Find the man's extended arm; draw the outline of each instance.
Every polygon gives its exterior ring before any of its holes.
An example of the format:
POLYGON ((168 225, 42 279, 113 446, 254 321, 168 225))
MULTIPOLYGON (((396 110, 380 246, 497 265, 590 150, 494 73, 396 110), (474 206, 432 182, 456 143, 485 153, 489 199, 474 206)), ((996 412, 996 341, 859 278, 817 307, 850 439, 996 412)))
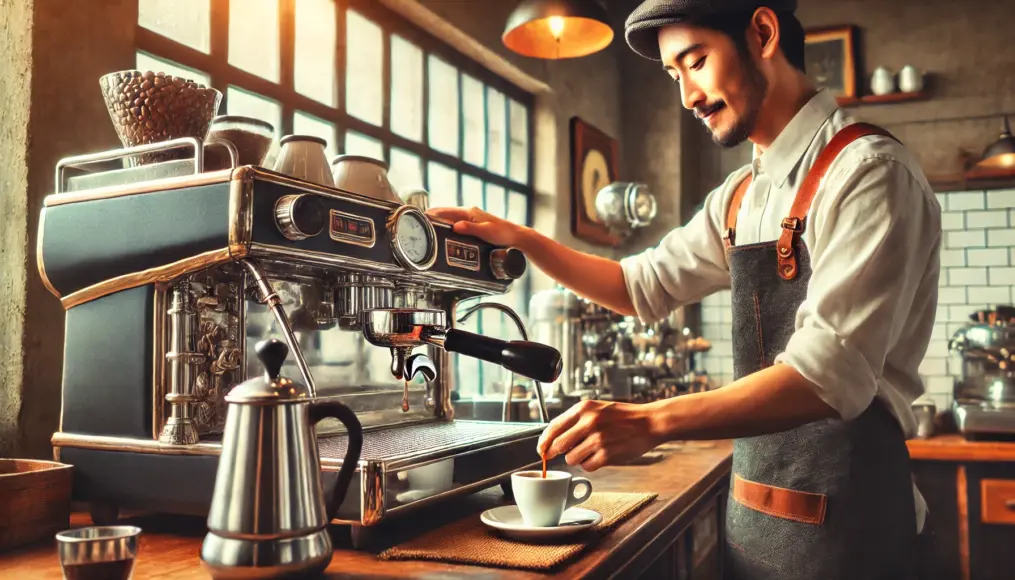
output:
POLYGON ((554 241, 533 229, 520 227, 520 238, 516 246, 542 271, 557 282, 581 296, 623 315, 635 315, 635 310, 626 286, 623 272, 620 263, 607 258, 584 253, 554 241))
POLYGON ((739 171, 730 176, 726 182, 707 196, 703 208, 685 225, 675 229, 665 236, 658 246, 619 262, 581 252, 551 239, 536 230, 512 223, 475 208, 432 208, 428 213, 432 218, 451 223, 457 233, 473 235, 496 245, 515 247, 523 251, 535 266, 561 284, 581 296, 624 315, 638 315, 647 321, 659 320, 678 307, 695 301, 729 284, 728 268, 719 226, 723 221, 724 196, 747 172, 739 171))
POLYGON ((839 416, 837 412, 818 396, 815 386, 790 366, 779 364, 747 376, 721 389, 677 397, 645 404, 629 404, 590 400, 571 407, 546 427, 537 445, 537 451, 548 459, 564 454, 568 465, 579 465, 589 472, 606 465, 622 463, 634 459, 658 445, 671 440, 726 439, 779 432, 820 419, 839 416))
POLYGON ((533 264, 557 282, 581 296, 621 314, 635 315, 634 307, 625 284, 624 275, 620 264, 613 260, 581 252, 548 238, 531 228, 512 223, 477 209, 453 208, 433 208, 428 213, 434 218, 455 224, 453 229, 458 233, 476 236, 495 244, 514 247, 522 251, 533 264))

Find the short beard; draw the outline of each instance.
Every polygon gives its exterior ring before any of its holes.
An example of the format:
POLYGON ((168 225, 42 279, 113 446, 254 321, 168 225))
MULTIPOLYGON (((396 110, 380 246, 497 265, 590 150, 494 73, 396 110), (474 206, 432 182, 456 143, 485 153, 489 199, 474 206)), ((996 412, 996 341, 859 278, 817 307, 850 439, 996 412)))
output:
POLYGON ((725 148, 736 147, 745 141, 754 131, 763 101, 767 93, 767 80, 753 61, 749 53, 742 51, 742 72, 744 77, 747 108, 742 117, 737 120, 729 130, 721 134, 712 133, 712 138, 715 143, 725 148))

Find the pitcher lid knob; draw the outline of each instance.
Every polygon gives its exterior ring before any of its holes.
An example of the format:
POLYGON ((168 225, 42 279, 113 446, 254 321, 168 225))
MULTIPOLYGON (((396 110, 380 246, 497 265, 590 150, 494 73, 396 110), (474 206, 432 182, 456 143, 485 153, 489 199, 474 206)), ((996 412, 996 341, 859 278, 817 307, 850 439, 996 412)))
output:
POLYGON ((264 368, 264 375, 254 376, 235 387, 226 395, 225 400, 229 403, 269 404, 302 402, 310 399, 309 389, 303 385, 281 375, 282 367, 290 350, 284 342, 272 338, 258 342, 255 346, 255 352, 264 368))
POLYGON ((273 338, 260 341, 255 345, 255 351, 258 358, 264 367, 265 371, 265 378, 270 381, 277 380, 281 373, 281 369, 288 354, 288 346, 283 342, 273 338))

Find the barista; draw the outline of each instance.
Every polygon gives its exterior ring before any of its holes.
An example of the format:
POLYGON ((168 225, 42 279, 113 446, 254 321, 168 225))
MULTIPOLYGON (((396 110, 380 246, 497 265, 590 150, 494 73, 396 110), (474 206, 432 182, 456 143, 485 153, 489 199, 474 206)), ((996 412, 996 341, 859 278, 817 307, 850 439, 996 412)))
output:
POLYGON ((657 247, 617 262, 577 251, 528 228, 501 220, 477 209, 444 208, 431 210, 433 217, 453 222, 456 231, 522 250, 540 269, 576 293, 620 313, 654 321, 717 290, 732 288, 735 381, 724 388, 641 405, 584 400, 548 424, 537 450, 589 471, 630 460, 668 440, 735 438, 727 522, 725 569, 738 578, 898 579, 916 577, 918 540, 927 508, 912 482, 905 440, 916 432, 910 403, 925 391, 917 372, 929 342, 936 309, 941 231, 939 205, 913 154, 878 127, 857 124, 838 107, 833 93, 817 89, 803 72, 804 31, 794 15, 797 0, 647 0, 626 20, 626 42, 641 56, 661 62, 688 110, 707 127, 715 143, 729 148, 750 140, 754 159, 707 196, 703 208, 687 224, 670 232, 657 247))

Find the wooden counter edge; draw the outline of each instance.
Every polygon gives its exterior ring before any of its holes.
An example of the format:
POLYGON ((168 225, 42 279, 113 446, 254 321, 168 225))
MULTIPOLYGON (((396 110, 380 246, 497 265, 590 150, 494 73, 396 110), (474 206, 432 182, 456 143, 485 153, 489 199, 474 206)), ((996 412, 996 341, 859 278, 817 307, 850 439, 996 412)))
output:
MULTIPOLYGON (((732 460, 732 453, 709 474, 681 496, 674 498, 630 536, 625 542, 639 547, 622 562, 615 562, 611 559, 604 562, 615 566, 607 578, 618 578, 621 570, 626 575, 641 564, 651 565, 651 560, 638 563, 639 559, 658 555, 681 533, 692 525, 695 519, 708 507, 707 502, 713 497, 725 493, 728 489, 732 460), (643 542, 635 542, 640 534, 651 534, 650 539, 643 542)), ((718 533, 720 543, 723 536, 722 528, 725 524, 720 520, 718 533)), ((619 550, 610 553, 618 558, 623 553, 619 550)), ((722 505, 719 513, 724 515, 726 507, 722 505)), ((596 578, 594 574, 588 578, 596 578)))
POLYGON ((967 441, 963 436, 955 434, 948 434, 934 436, 927 439, 913 439, 906 442, 912 460, 954 461, 963 462, 969 461, 978 462, 1005 461, 1015 461, 1015 443, 1009 442, 981 441, 967 441))
MULTIPOLYGON (((709 498, 725 491, 728 487, 729 476, 732 466, 732 441, 715 441, 717 445, 728 446, 729 450, 725 457, 684 492, 664 500, 658 498, 659 506, 652 512, 652 503, 645 507, 646 513, 636 514, 633 519, 638 524, 635 529, 623 535, 621 540, 614 545, 606 539, 569 566, 560 571, 559 576, 587 579, 614 578, 621 574, 627 578, 634 568, 650 565, 653 558, 684 530, 689 527, 702 510, 709 498), (609 550, 605 558, 600 560, 589 556, 605 548, 609 550)), ((726 506, 722 506, 723 514, 726 506)))

